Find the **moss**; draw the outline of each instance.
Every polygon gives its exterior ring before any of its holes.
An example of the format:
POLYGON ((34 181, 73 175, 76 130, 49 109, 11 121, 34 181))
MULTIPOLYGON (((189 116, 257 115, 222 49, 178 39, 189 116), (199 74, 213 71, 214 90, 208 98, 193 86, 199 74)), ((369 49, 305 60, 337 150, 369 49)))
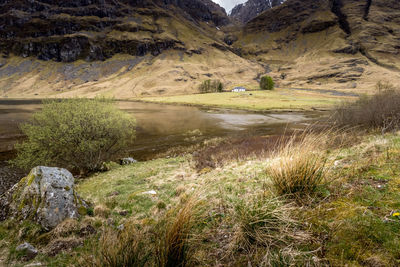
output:
POLYGON ((83 216, 88 214, 88 209, 83 206, 79 206, 78 209, 78 211, 79 215, 83 216))
POLYGON ((67 187, 64 187, 65 192, 66 191, 70 191, 71 188, 69 186, 65 186, 67 187))
POLYGON ((161 201, 160 200, 157 204, 157 207, 159 210, 167 208, 166 207, 166 206, 165 202, 161 201))

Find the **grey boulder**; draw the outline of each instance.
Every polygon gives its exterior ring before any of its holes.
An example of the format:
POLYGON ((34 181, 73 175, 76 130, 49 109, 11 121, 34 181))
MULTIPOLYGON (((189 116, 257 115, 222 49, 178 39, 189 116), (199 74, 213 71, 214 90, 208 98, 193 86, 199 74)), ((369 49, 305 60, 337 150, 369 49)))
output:
POLYGON ((134 159, 131 157, 127 157, 129 158, 124 158, 120 159, 120 165, 127 165, 132 164, 137 162, 138 161, 134 159))
POLYGON ((37 254, 38 253, 37 249, 30 244, 25 242, 25 243, 22 244, 16 247, 16 251, 24 253, 26 258, 29 260, 29 259, 33 259, 37 254))
POLYGON ((47 230, 53 229, 61 222, 67 218, 77 218, 81 214, 86 214, 87 208, 86 204, 77 194, 74 189, 74 177, 68 170, 59 168, 39 166, 32 169, 30 173, 8 191, 0 197, 0 220, 4 220, 8 217, 21 220, 30 219, 38 223, 47 230))

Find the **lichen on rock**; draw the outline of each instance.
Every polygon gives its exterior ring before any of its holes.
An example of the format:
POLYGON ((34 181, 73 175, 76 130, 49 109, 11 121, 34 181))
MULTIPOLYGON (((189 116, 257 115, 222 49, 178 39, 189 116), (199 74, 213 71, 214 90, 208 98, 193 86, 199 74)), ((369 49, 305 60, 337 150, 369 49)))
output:
POLYGON ((39 166, 32 169, 30 173, 8 191, 0 197, 0 220, 4 220, 8 217, 21 220, 30 219, 36 221, 44 228, 48 230, 52 229, 67 218, 77 218, 82 214, 82 210, 87 210, 87 205, 76 193, 74 189, 74 177, 68 170, 59 168, 39 166))

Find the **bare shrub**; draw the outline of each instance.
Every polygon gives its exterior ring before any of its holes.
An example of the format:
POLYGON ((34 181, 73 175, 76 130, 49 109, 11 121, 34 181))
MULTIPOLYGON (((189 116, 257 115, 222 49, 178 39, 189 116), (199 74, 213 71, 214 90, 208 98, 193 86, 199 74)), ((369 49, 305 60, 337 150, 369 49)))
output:
POLYGON ((335 123, 340 126, 351 126, 349 127, 359 126, 370 129, 379 129, 384 132, 400 129, 400 91, 395 89, 391 84, 377 84, 377 85, 378 92, 376 94, 369 96, 363 96, 353 103, 346 103, 342 104, 335 109, 332 117, 335 123))
POLYGON ((123 154, 127 147, 134 142, 136 121, 131 115, 119 110, 111 99, 102 99, 98 98, 92 99, 75 98, 59 100, 45 100, 41 110, 33 114, 31 120, 21 125, 21 130, 28 137, 23 142, 15 146, 18 152, 16 159, 11 162, 22 169, 29 169, 38 165, 54 166, 66 168, 72 171, 78 171, 82 174, 99 170, 103 162, 111 160, 123 154))

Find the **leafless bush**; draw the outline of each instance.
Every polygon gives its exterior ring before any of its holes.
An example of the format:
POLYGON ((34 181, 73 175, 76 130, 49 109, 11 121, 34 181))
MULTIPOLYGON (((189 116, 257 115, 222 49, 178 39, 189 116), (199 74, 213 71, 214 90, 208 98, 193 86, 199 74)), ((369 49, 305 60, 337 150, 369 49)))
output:
POLYGON ((400 129, 400 91, 390 85, 384 84, 377 84, 378 91, 376 94, 369 96, 363 96, 354 103, 346 103, 342 104, 335 109, 333 116, 335 123, 340 126, 351 126, 349 127, 359 126, 370 129, 379 129, 384 132, 400 129))

